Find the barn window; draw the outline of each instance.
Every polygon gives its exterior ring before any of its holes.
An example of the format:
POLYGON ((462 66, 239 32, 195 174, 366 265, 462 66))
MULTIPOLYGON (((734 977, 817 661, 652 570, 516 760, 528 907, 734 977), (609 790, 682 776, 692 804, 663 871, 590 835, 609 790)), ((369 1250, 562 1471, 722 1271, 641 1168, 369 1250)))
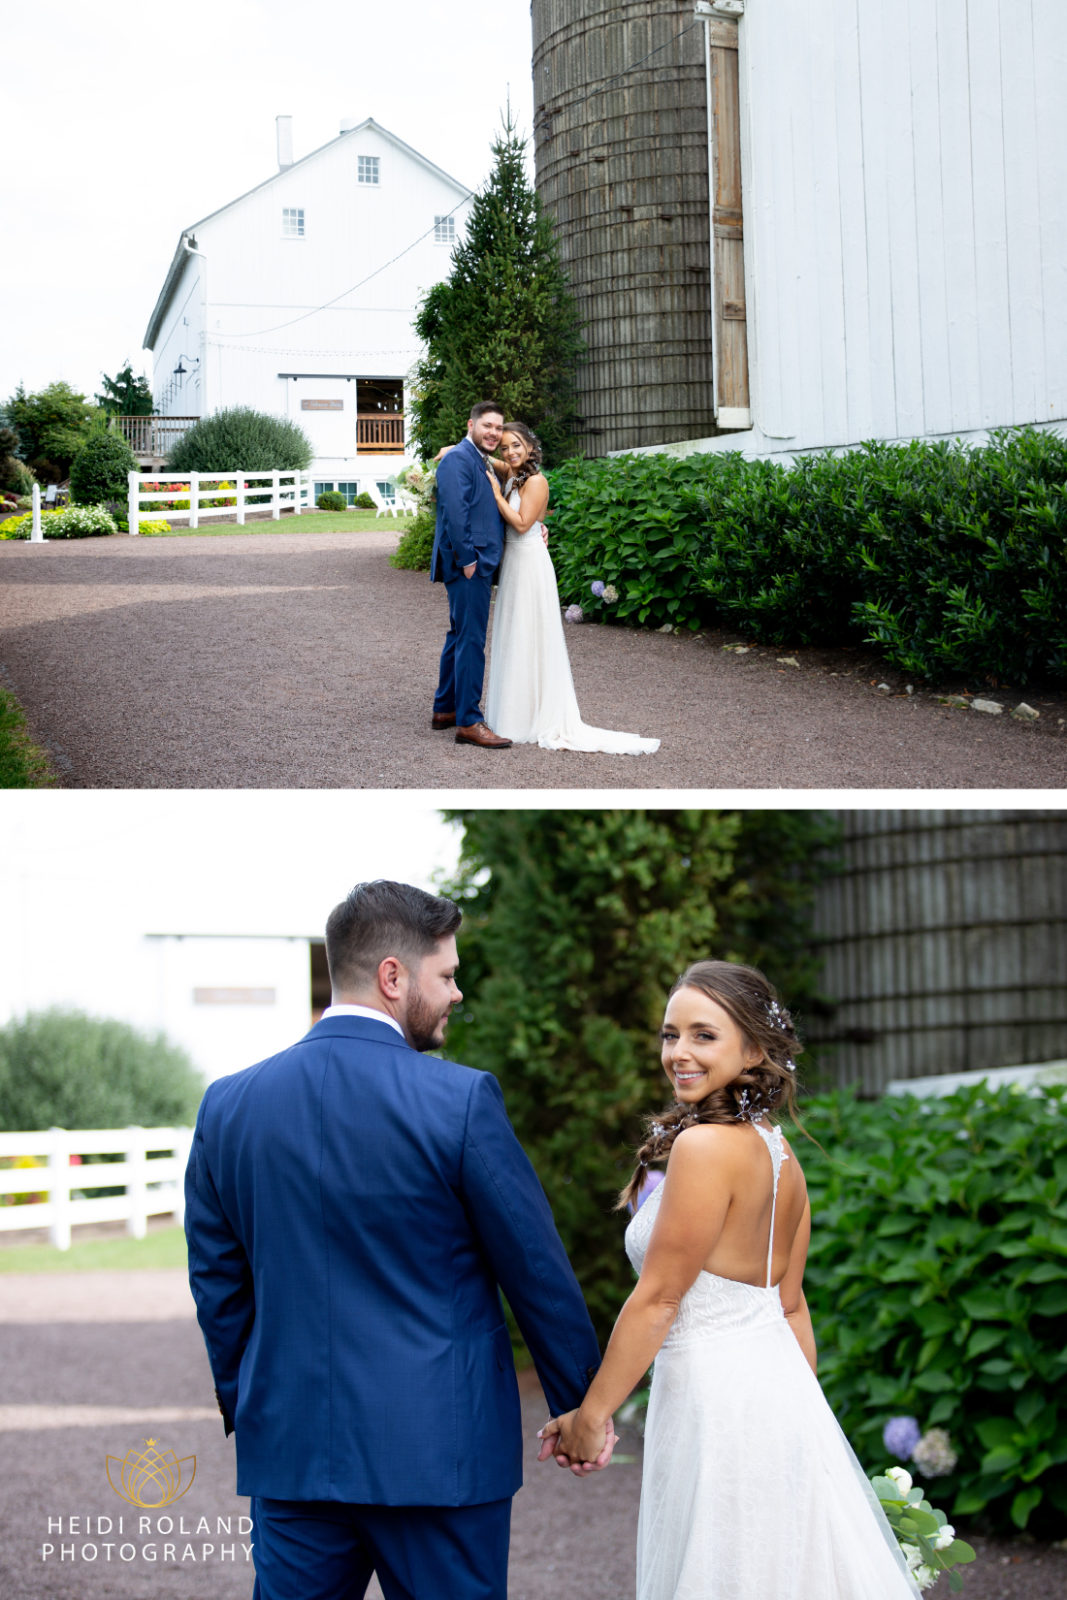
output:
POLYGON ((282 208, 282 236, 286 238, 303 238, 305 233, 305 214, 303 208, 287 208, 282 208))
POLYGON ((455 240, 455 219, 453 215, 438 216, 434 220, 434 243, 439 244, 452 244, 455 240))
POLYGON ((357 178, 359 184, 372 185, 376 186, 380 184, 380 157, 361 155, 358 158, 357 178))

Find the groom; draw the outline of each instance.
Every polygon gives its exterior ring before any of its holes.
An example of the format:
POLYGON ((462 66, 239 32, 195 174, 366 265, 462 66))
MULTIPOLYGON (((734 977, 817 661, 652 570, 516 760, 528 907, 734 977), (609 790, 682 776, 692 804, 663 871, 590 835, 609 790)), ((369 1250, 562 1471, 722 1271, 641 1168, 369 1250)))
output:
POLYGON ((480 707, 485 669, 485 647, 492 585, 502 555, 504 528, 487 475, 487 461, 499 444, 505 418, 494 402, 482 402, 472 407, 465 439, 442 458, 437 473, 437 517, 430 572, 431 581, 444 581, 448 596, 450 625, 441 655, 439 679, 431 722, 433 729, 456 728, 455 742, 490 749, 508 749, 512 742, 495 734, 483 719, 480 707))
MULTIPOLYGON (((511 1499, 522 1481, 519 1397, 500 1291, 506 1296, 534 1360, 552 1416, 578 1406, 600 1361, 596 1339, 542 1188, 509 1123, 495 1076, 423 1054, 441 1047, 451 1009, 458 1001, 455 903, 404 884, 382 881, 357 885, 326 921, 326 949, 334 1001, 304 1039, 273 1058, 209 1085, 200 1109, 185 1183, 190 1279, 227 1433, 236 1432, 237 1493, 252 1496, 255 1600, 359 1600, 375 1570, 387 1600, 505 1600, 511 1499)), ((607 1465, 609 1442, 593 1466, 607 1465)))

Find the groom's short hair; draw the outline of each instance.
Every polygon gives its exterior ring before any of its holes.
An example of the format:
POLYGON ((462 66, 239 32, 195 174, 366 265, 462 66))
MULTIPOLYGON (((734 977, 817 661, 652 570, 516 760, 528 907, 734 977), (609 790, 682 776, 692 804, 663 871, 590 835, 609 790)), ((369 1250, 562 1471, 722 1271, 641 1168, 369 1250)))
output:
POLYGON ((504 412, 500 405, 491 401, 483 401, 474 405, 470 412, 469 421, 473 422, 488 413, 497 413, 503 420, 504 412))
POLYGON ((409 885, 385 880, 357 884, 329 915, 325 931, 327 961, 334 993, 365 989, 373 980, 381 961, 392 955, 412 971, 443 937, 456 933, 463 916, 456 903, 409 885))

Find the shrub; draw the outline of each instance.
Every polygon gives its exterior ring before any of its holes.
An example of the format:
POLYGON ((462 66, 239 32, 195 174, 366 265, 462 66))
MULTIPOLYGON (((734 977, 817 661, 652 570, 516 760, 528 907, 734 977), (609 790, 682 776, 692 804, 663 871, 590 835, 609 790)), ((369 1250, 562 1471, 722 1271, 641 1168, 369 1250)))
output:
POLYGON ((312 446, 306 435, 296 424, 282 417, 269 415, 246 407, 234 407, 219 411, 200 420, 178 441, 168 456, 167 466, 175 472, 246 472, 305 469, 312 459, 312 446))
POLYGON ((1067 677, 1067 441, 1051 433, 1022 429, 998 434, 980 449, 957 443, 868 444, 858 451, 801 458, 794 466, 747 460, 736 452, 680 459, 658 456, 567 463, 549 474, 554 508, 552 553, 564 602, 587 603, 590 583, 599 579, 619 590, 614 615, 651 626, 725 624, 772 644, 875 644, 899 670, 930 679, 953 674, 1018 683, 1067 677))
POLYGON ((416 514, 412 522, 403 533, 395 550, 389 558, 394 567, 408 570, 429 571, 435 532, 435 512, 423 507, 416 514))
POLYGON ((980 1085, 931 1102, 896 1096, 865 1105, 842 1093, 810 1101, 804 1123, 828 1154, 799 1141, 812 1201, 813 1231, 806 1288, 820 1349, 820 1379, 830 1402, 861 1459, 873 1468, 884 1465, 883 1427, 891 1416, 915 1416, 923 1430, 945 1428, 959 1461, 938 1484, 937 1495, 954 1519, 980 1516, 995 1530, 1048 1534, 1067 1514, 1067 1356, 1062 1335, 1067 1306, 1067 1103, 1062 1086, 1038 1096, 980 1085))
POLYGON ((376 504, 373 497, 368 492, 361 492, 356 498, 353 504, 355 509, 376 510, 376 504))
POLYGON ((164 520, 150 520, 139 523, 138 531, 141 536, 161 536, 171 533, 170 524, 164 520))
MULTIPOLYGON (((42 532, 45 538, 77 538, 118 533, 118 525, 106 506, 79 506, 41 512, 42 532)), ((0 526, 0 539, 29 539, 32 532, 32 513, 6 519, 0 526)))
POLYGON ((667 624, 698 628, 705 610, 691 572, 700 532, 690 487, 694 457, 684 461, 664 456, 633 456, 594 461, 570 460, 548 474, 552 500, 550 549, 557 575, 562 602, 587 603, 593 580, 611 584, 620 596, 613 609, 616 618, 655 627, 667 624))
POLYGON ((336 512, 347 510, 347 502, 344 494, 338 491, 325 491, 317 497, 316 505, 320 510, 336 512))
POLYGON ((30 1014, 0 1029, 0 1127, 7 1131, 32 1131, 59 1125, 66 1128, 185 1125, 193 1122, 204 1084, 186 1053, 160 1034, 148 1035, 120 1021, 92 1017, 74 1010, 54 1009, 30 1014))
POLYGON ((71 500, 85 506, 108 501, 125 501, 128 494, 128 472, 137 470, 137 461, 125 439, 117 432, 100 430, 90 435, 73 460, 70 473, 71 500))

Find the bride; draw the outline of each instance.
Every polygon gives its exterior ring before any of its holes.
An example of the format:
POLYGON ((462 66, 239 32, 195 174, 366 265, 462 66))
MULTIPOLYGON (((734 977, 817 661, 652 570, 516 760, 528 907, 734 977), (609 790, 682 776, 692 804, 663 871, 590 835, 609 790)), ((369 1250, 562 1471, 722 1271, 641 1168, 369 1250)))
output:
POLYGON ((541 521, 548 507, 549 485, 541 470, 540 444, 525 423, 506 422, 501 442, 502 461, 491 461, 488 474, 506 531, 506 544, 495 606, 485 714, 489 726, 516 743, 537 743, 543 748, 626 754, 654 753, 660 740, 588 726, 582 722, 573 685, 553 566, 541 533, 541 521))
POLYGON ((619 1204, 638 1207, 626 1231, 626 1248, 640 1280, 620 1313, 601 1366, 579 1410, 551 1420, 542 1431, 541 1460, 551 1453, 578 1473, 598 1457, 612 1415, 656 1358, 647 1417, 637 1541, 637 1600, 905 1600, 920 1593, 871 1487, 818 1386, 814 1335, 802 1288, 811 1214, 801 1166, 768 1113, 794 1101, 796 1040, 791 1019, 760 972, 734 963, 705 960, 692 965, 671 990, 661 1032, 661 1061, 678 1104, 650 1124, 636 1171, 619 1204), (647 1163, 666 1158, 666 1177, 648 1194, 647 1163))

